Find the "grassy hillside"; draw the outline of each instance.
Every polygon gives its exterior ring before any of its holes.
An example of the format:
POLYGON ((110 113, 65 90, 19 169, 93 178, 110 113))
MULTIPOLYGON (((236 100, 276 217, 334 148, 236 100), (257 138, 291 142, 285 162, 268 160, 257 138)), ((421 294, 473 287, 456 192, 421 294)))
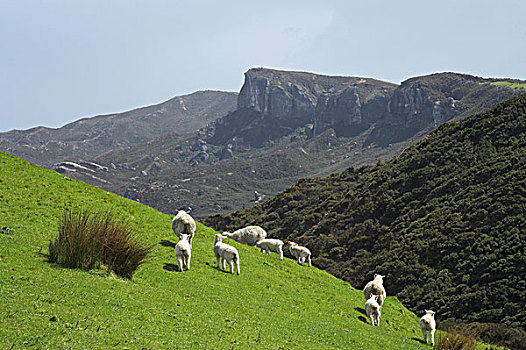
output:
POLYGON ((176 240, 170 228, 171 218, 150 208, 33 165, 0 151, 0 306, 0 349, 18 349, 30 346, 41 348, 194 349, 329 349, 422 349, 417 317, 403 307, 395 297, 389 297, 384 305, 381 326, 377 329, 366 323, 362 308, 364 304, 362 292, 320 270, 297 265, 291 260, 279 261, 275 255, 267 257, 254 248, 230 242, 240 250, 241 276, 235 276, 216 270, 212 249, 213 231, 199 223, 195 240, 191 270, 183 273, 175 272, 173 244, 176 240), (88 272, 63 268, 47 262, 47 244, 55 235, 58 221, 65 207, 90 207, 98 211, 110 209, 119 216, 128 219, 138 232, 140 241, 155 245, 154 255, 134 276, 132 281, 116 278, 101 271, 88 272))
POLYGON ((371 167, 352 169, 321 179, 304 179, 287 191, 249 210, 207 219, 205 223, 217 229, 230 229, 250 223, 259 224, 278 237, 303 242, 314 252, 314 264, 355 285, 363 285, 374 271, 386 274, 385 284, 389 295, 397 295, 403 303, 416 311, 428 306, 437 311, 437 319, 470 322, 500 322, 522 329, 526 326, 524 315, 524 301, 526 297, 526 215, 526 94, 498 105, 488 112, 470 117, 463 121, 445 124, 416 145, 409 148, 390 161, 371 167))

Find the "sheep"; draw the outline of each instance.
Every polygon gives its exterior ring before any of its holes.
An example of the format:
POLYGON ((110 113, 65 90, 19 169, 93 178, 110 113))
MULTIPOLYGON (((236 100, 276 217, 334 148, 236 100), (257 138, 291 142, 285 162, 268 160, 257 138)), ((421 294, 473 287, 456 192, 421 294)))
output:
POLYGON ((185 266, 188 271, 190 269, 191 251, 191 246, 189 242, 189 234, 180 234, 180 241, 176 244, 175 249, 175 254, 177 261, 178 266, 180 271, 184 271, 183 270, 185 266))
POLYGON ((222 232, 223 236, 233 239, 238 242, 252 246, 255 246, 256 243, 266 238, 267 234, 265 230, 258 226, 247 226, 247 227, 237 230, 232 233, 228 232, 222 232))
POLYGON ((290 241, 289 242, 289 250, 291 254, 295 257, 300 265, 304 263, 306 258, 307 258, 309 268, 311 265, 312 267, 311 260, 311 253, 309 249, 305 247, 301 246, 300 247, 297 243, 290 241))
POLYGON ((234 274, 233 263, 234 263, 236 267, 236 272, 239 276, 240 272, 239 254, 236 248, 222 242, 223 238, 227 238, 219 234, 215 234, 214 246, 213 250, 217 263, 216 268, 220 269, 219 268, 221 258, 221 263, 222 269, 225 269, 225 260, 227 261, 230 267, 230 273, 234 274))
POLYGON ((363 290, 365 299, 369 299, 369 295, 371 294, 378 295, 378 302, 380 306, 383 306, 383 303, 386 297, 386 292, 384 287, 383 286, 383 278, 386 277, 378 274, 374 274, 374 280, 367 283, 363 290))
POLYGON ((261 252, 266 251, 267 255, 271 256, 270 255, 270 251, 273 251, 278 253, 280 258, 278 259, 283 260, 283 248, 284 242, 278 239, 263 239, 255 244, 256 247, 261 249, 261 252))
POLYGON ((378 300, 379 296, 372 293, 370 293, 369 298, 366 302, 364 308, 367 316, 370 320, 371 321, 371 325, 376 326, 380 326, 381 307, 378 302, 378 300))
POLYGON ((436 327, 436 323, 434 318, 435 312, 431 310, 425 310, 426 314, 425 315, 421 317, 419 324, 423 335, 424 341, 427 345, 428 340, 427 333, 428 330, 429 332, 429 336, 431 345, 434 346, 434 335, 436 327))
POLYGON ((188 241, 191 247, 192 243, 192 238, 195 236, 196 226, 195 220, 189 215, 189 211, 179 210, 178 212, 172 221, 172 229, 175 234, 179 239, 181 234, 185 234, 189 235, 188 241))

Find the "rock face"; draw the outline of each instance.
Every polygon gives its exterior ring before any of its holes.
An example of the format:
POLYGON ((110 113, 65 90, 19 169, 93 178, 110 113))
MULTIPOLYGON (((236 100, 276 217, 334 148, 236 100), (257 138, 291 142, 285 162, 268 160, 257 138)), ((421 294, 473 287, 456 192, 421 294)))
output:
POLYGON ((238 110, 220 119, 216 122, 214 135, 209 139, 211 143, 221 144, 227 139, 237 136, 241 137, 244 143, 258 147, 263 145, 266 141, 276 139, 308 124, 314 124, 313 137, 330 128, 334 128, 339 135, 356 134, 375 121, 387 111, 388 100, 397 85, 391 83, 354 77, 325 76, 301 72, 289 72, 258 68, 245 72, 245 81, 238 97, 238 110))
POLYGON ((237 110, 219 119, 204 131, 211 143, 223 146, 234 137, 239 137, 240 144, 256 147, 262 147, 307 125, 313 125, 311 137, 318 135, 329 129, 334 129, 337 136, 353 137, 374 126, 366 141, 366 145, 373 143, 386 148, 389 144, 402 141, 422 131, 427 132, 445 122, 455 118, 459 119, 470 114, 476 113, 518 93, 511 89, 490 84, 491 80, 462 74, 450 73, 442 73, 408 79, 399 85, 372 79, 353 77, 325 76, 310 73, 281 71, 259 68, 245 72, 245 81, 238 97, 237 110))

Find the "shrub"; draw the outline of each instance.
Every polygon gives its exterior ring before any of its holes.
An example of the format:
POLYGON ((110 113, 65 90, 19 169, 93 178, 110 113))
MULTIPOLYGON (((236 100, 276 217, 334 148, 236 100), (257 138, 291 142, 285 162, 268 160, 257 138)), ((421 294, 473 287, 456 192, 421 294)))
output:
POLYGON ((131 279, 133 274, 148 257, 153 246, 147 246, 137 240, 133 231, 126 222, 116 220, 110 211, 103 214, 93 213, 87 210, 73 211, 65 208, 62 221, 58 224, 58 235, 55 240, 49 243, 49 261, 71 268, 77 268, 88 270, 105 266, 120 277, 131 279))

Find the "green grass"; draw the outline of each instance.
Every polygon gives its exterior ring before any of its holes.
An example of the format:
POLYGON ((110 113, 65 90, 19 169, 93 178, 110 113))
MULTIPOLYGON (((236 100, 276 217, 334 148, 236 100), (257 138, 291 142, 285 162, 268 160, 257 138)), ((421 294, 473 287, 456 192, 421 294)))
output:
POLYGON ((526 88, 526 83, 518 83, 507 81, 495 81, 497 82, 492 82, 489 84, 499 86, 504 86, 512 88, 526 88))
POLYGON ((421 349, 430 347, 418 342, 421 336, 417 317, 402 306, 396 298, 388 297, 383 307, 380 327, 373 327, 364 322, 362 292, 318 269, 298 265, 288 258, 280 262, 275 254, 268 257, 254 248, 231 242, 240 251, 241 275, 237 276, 216 270, 212 247, 214 231, 199 223, 194 243, 191 270, 183 273, 175 272, 174 248, 168 243, 177 241, 170 228, 171 218, 148 207, 30 164, 0 151, 0 227, 9 227, 0 234, 0 349, 38 348, 69 349, 191 349, 421 349), (91 206, 127 219, 139 234, 138 239, 147 244, 155 244, 152 256, 136 273, 133 280, 125 280, 95 270, 90 272, 65 268, 47 262, 47 245, 56 233, 64 208, 76 208, 91 206))

